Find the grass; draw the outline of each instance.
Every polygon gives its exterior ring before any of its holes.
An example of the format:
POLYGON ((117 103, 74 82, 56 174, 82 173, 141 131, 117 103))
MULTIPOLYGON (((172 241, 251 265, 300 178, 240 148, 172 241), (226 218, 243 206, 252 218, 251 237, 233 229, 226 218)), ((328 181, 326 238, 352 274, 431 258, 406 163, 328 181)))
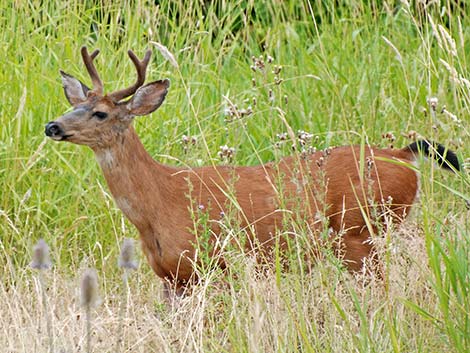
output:
MULTIPOLYGON (((78 54, 81 45, 102 49, 97 64, 109 92, 130 82, 135 74, 125 51, 131 48, 142 55, 152 41, 162 43, 174 54, 179 68, 172 66, 155 48, 148 79, 170 78, 172 87, 164 105, 152 116, 137 119, 135 126, 148 151, 162 163, 195 165, 228 163, 251 165, 293 153, 289 143, 277 144, 287 126, 313 134, 310 144, 317 148, 367 141, 373 145, 388 146, 392 132, 395 146, 404 146, 414 132, 452 147, 464 161, 469 147, 470 79, 469 61, 470 17, 449 0, 424 9, 404 1, 361 2, 250 0, 205 2, 161 1, 158 6, 145 1, 115 3, 84 1, 29 1, 1 2, 0 7, 0 103, 0 277, 1 352, 47 351, 46 326, 42 318, 41 285, 28 267, 32 247, 40 237, 50 244, 54 268, 44 276, 53 324, 55 346, 58 351, 85 351, 85 321, 77 300, 78 275, 86 267, 96 267, 100 281, 102 304, 93 315, 94 351, 112 351, 116 345, 122 296, 117 259, 122 238, 139 236, 117 209, 91 152, 85 148, 45 140, 44 124, 68 110, 58 73, 59 67, 89 83, 78 54), (225 111, 234 105, 240 110, 251 106, 253 113, 238 119, 227 119, 225 111), (265 72, 249 68, 260 55, 274 59, 265 72), (218 153, 223 144, 236 149, 233 162, 219 160, 218 153), (183 135, 197 137, 197 143, 184 148, 183 135), (283 67, 279 74, 272 73, 276 64, 283 67), (427 102, 436 97, 436 110, 427 102)), ((409 222, 377 239, 387 273, 385 283, 345 273, 333 259, 318 264, 307 274, 297 262, 288 273, 276 267, 260 274, 248 258, 234 254, 232 272, 222 280, 218 273, 207 272, 201 285, 175 309, 162 306, 161 285, 144 262, 129 279, 123 346, 129 352, 175 351, 234 352, 348 351, 367 352, 467 352, 470 345, 470 280, 468 211, 464 201, 469 199, 469 174, 451 175, 437 170, 431 163, 420 163, 422 195, 409 222)))

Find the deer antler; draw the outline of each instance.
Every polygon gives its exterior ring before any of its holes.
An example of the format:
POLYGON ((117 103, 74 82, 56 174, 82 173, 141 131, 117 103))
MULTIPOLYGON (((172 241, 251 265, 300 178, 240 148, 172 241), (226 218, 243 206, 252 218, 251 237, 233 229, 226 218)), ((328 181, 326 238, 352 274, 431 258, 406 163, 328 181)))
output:
POLYGON ((81 49, 81 53, 84 63, 91 78, 93 86, 93 91, 99 95, 103 95, 103 85, 98 73, 93 63, 93 61, 98 54, 99 54, 99 50, 94 50, 90 56, 87 49, 84 45, 81 49))
POLYGON ((148 50, 145 54, 144 58, 141 62, 131 49, 127 53, 134 64, 137 71, 137 76, 138 74, 137 80, 133 85, 127 88, 112 93, 108 96, 115 102, 117 102, 121 100, 134 94, 139 87, 142 86, 145 81, 147 67, 150 60, 151 54, 151 50, 148 50))

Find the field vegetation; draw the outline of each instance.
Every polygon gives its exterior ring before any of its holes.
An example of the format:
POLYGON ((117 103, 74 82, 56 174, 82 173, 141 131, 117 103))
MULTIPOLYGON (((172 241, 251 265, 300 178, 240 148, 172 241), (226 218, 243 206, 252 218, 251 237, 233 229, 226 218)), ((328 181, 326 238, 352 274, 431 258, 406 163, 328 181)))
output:
MULTIPOLYGON (((123 238, 138 238, 138 233, 115 205, 91 149, 50 141, 44 135, 44 125, 70 109, 62 91, 59 68, 89 83, 79 52, 81 45, 102 50, 96 62, 108 92, 132 83, 135 73, 126 53, 131 48, 141 57, 147 48, 154 50, 147 80, 169 78, 172 86, 164 104, 156 113, 135 120, 135 127, 149 153, 164 164, 196 166, 214 164, 254 165, 297 153, 344 144, 364 144, 403 147, 419 136, 438 141, 455 150, 465 167, 470 146, 470 8, 462 1, 327 0, 143 1, 17 0, 0 2, 0 324, 0 352, 87 352, 87 316, 78 296, 80 277, 86 268, 95 268, 99 284, 100 304, 90 310, 91 350, 97 352, 464 352, 470 351, 470 272, 469 171, 456 174, 443 172, 429 161, 419 161, 422 193, 410 218, 400 227, 389 227, 375 239, 385 273, 382 279, 367 271, 353 276, 326 250, 322 260, 307 268, 303 262, 305 246, 291 249, 288 271, 278 264, 260 270, 251 257, 234 251, 229 254, 231 268, 222 275, 208 262, 198 268, 202 282, 175 306, 163 303, 162 285, 139 253, 139 268, 125 275, 117 265, 123 238), (30 267, 34 245, 41 237, 49 244, 52 267, 41 271, 30 267), (290 129, 299 139, 293 141, 285 135, 290 129)), ((298 237, 307 243, 308 233, 298 224, 298 237)))

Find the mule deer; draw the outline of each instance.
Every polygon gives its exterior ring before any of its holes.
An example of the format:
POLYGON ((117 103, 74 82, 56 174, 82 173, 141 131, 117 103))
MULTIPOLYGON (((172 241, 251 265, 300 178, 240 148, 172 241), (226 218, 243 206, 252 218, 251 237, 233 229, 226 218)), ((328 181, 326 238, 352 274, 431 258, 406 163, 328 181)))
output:
MULTIPOLYGON (((371 202, 386 207, 397 223, 405 218, 418 192, 418 174, 410 165, 419 153, 433 157, 442 168, 459 171, 459 163, 456 155, 439 144, 421 140, 401 149, 380 149, 367 146, 346 146, 334 148, 326 152, 317 152, 302 158, 295 156, 283 158, 278 162, 255 166, 211 166, 196 168, 173 167, 157 163, 145 150, 132 125, 134 117, 150 114, 164 102, 170 83, 166 79, 144 84, 151 53, 147 51, 143 60, 139 60, 132 51, 127 52, 137 71, 137 80, 132 86, 109 94, 103 94, 103 85, 93 62, 99 51, 90 54, 84 46, 80 51, 93 85, 91 89, 74 77, 61 71, 64 92, 73 109, 45 126, 45 134, 54 140, 86 145, 93 150, 117 205, 139 231, 144 252, 153 270, 158 276, 171 282, 181 290, 194 273, 196 233, 190 210, 195 205, 204 205, 209 220, 219 220, 222 213, 231 206, 235 209, 246 235, 245 247, 248 251, 268 253, 275 245, 285 249, 288 239, 279 236, 286 215, 293 208, 313 231, 326 226, 319 219, 318 214, 323 211, 329 229, 341 236, 341 255, 348 268, 353 271, 361 269, 364 259, 370 255, 372 246, 369 240, 374 229, 369 221, 371 202)), ((212 226, 211 238, 213 257, 217 247, 218 222, 209 222, 212 226)), ((218 264, 225 266, 221 256, 218 264)))

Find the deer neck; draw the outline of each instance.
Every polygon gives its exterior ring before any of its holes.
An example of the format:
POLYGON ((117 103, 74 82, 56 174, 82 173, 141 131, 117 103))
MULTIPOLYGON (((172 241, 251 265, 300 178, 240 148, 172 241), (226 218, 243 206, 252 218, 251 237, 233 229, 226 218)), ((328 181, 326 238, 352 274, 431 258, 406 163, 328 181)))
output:
POLYGON ((164 188, 168 189, 169 168, 158 163, 147 153, 132 125, 126 131, 119 135, 116 143, 109 147, 94 149, 96 159, 100 165, 110 190, 118 206, 129 219, 140 231, 145 232, 146 227, 150 227, 152 216, 161 209, 164 198, 161 192, 164 188))

